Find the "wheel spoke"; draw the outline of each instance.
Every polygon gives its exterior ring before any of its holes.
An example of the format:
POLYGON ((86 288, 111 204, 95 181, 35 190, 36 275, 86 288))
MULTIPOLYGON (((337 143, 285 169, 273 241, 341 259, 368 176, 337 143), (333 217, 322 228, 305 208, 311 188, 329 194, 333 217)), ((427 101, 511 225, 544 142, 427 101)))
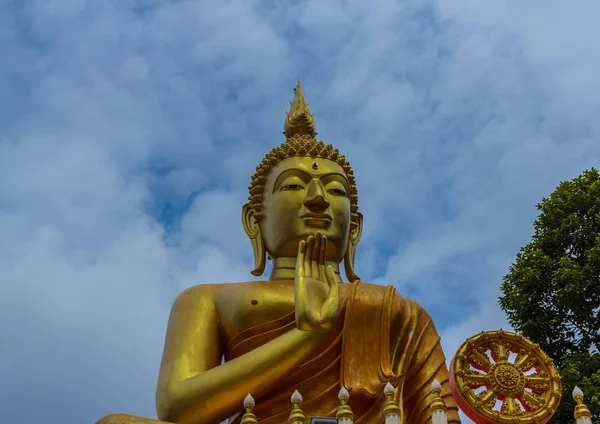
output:
POLYGON ((480 401, 485 404, 486 403, 493 399, 496 395, 496 394, 493 390, 487 389, 480 398, 480 401))
POLYGON ((465 380, 467 380, 469 384, 474 385, 480 386, 489 384, 489 378, 487 375, 478 373, 471 373, 465 376, 465 380))
POLYGON ((520 411, 520 409, 517 405, 515 398, 511 397, 505 397, 503 404, 510 415, 514 414, 515 412, 520 411))
POLYGON ((492 365, 488 357, 484 354, 474 349, 471 353, 471 358, 475 363, 475 364, 484 369, 484 371, 488 371, 492 365))
POLYGON ((495 348, 494 350, 497 358, 497 361, 504 361, 508 359, 508 356, 505 345, 501 343, 498 343, 495 348))
POLYGON ((515 361, 514 365, 523 372, 523 369, 527 364, 530 358, 530 354, 528 353, 524 353, 526 354, 519 354, 515 360, 515 361))
POLYGON ((541 399, 540 399, 535 395, 527 391, 523 391, 519 396, 521 399, 530 409, 535 410, 539 409, 542 403, 541 399))
POLYGON ((542 386, 547 385, 550 383, 550 379, 548 377, 544 377, 534 374, 535 375, 525 376, 525 384, 528 386, 542 386))

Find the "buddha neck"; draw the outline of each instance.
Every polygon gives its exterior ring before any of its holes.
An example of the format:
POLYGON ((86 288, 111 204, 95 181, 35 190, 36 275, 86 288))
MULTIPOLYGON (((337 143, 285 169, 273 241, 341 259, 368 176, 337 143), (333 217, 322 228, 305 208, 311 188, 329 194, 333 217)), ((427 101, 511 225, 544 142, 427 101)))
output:
MULTIPOLYGON (((295 257, 284 257, 280 258, 273 258, 273 264, 272 271, 270 276, 270 280, 293 280, 295 275, 296 259, 295 257)), ((330 262, 326 262, 326 266, 332 265, 335 273, 336 278, 339 282, 343 282, 340 273, 339 264, 335 262, 330 262)))

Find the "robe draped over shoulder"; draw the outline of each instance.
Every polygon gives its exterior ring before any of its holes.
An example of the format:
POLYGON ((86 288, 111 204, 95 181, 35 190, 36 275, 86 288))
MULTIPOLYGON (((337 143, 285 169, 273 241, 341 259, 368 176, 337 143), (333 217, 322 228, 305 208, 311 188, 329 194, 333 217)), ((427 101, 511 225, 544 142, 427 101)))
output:
MULTIPOLYGON (((297 389, 303 396, 302 408, 306 416, 334 417, 338 404, 337 394, 342 384, 351 394, 349 404, 353 408, 355 424, 383 424, 384 386, 388 381, 398 388, 395 395, 400 404, 403 424, 430 424, 430 386, 436 378, 442 385, 442 396, 448 408, 448 423, 460 423, 458 409, 449 389, 448 373, 440 343, 440 338, 430 317, 416 302, 403 298, 391 286, 387 287, 360 282, 340 285, 340 315, 335 327, 327 334, 323 349, 317 355, 306 360, 298 369, 284 377, 275 389, 258 400, 254 412, 260 422, 266 424, 286 424, 291 409, 290 396, 297 389)), ((280 318, 248 329, 233 337, 226 346, 226 361, 240 356, 295 328, 295 313, 291 312, 280 318)), ((239 424, 242 411, 230 418, 230 424, 239 424)))

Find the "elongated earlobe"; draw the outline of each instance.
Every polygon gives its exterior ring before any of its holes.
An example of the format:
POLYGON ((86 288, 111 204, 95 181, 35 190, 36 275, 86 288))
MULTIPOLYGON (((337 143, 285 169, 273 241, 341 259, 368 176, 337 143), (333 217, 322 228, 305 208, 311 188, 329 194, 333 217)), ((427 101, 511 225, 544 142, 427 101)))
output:
POLYGON ((242 207, 242 223, 245 231, 251 241, 253 252, 255 269, 250 272, 256 276, 261 276, 265 270, 266 260, 266 250, 260 230, 260 227, 255 217, 255 212, 251 205, 248 203, 242 207))
POLYGON ((361 279, 355 274, 354 268, 354 264, 356 249, 362 234, 363 216, 359 211, 358 216, 358 224, 350 233, 348 244, 344 258, 344 268, 348 282, 353 282, 361 279))

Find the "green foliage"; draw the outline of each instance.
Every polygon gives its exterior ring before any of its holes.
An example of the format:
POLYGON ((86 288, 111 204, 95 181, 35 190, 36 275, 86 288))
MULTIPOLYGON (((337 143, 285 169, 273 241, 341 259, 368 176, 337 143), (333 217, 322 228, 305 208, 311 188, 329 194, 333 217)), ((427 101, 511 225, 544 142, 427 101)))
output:
POLYGON ((600 357, 598 353, 600 342, 600 173, 593 168, 573 180, 561 182, 555 191, 537 205, 540 214, 534 224, 535 231, 531 241, 520 250, 501 286, 503 294, 499 300, 501 308, 505 311, 512 326, 526 337, 539 344, 546 353, 554 359, 563 379, 563 397, 559 411, 551 422, 560 423, 573 422, 573 403, 571 393, 575 384, 585 392, 585 400, 595 419, 600 419, 600 357))
POLYGON ((572 390, 577 385, 583 392, 585 397, 584 402, 588 407, 592 413, 593 421, 597 422, 600 417, 600 353, 596 352, 592 354, 584 353, 573 353, 562 358, 562 363, 560 371, 562 379, 563 393, 560 408, 551 422, 560 423, 568 423, 573 422, 573 413, 575 406, 575 402, 572 397, 572 390))

